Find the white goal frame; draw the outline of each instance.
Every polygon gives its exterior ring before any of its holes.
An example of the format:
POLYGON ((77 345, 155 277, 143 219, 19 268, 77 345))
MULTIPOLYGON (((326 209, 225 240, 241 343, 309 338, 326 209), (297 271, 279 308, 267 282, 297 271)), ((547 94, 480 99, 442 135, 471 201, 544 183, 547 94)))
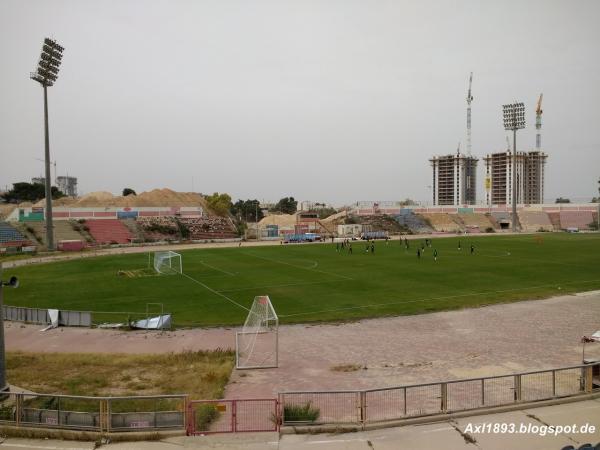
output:
POLYGON ((279 323, 277 314, 268 296, 256 296, 254 300, 245 322, 242 331, 237 331, 235 336, 236 352, 236 369, 242 369, 274 368, 278 367, 278 327, 279 323))
POLYGON ((160 274, 168 274, 183 273, 182 258, 180 254, 172 251, 158 251, 154 253, 154 257, 153 266, 155 271, 160 274), (172 263, 175 259, 175 264, 172 263))

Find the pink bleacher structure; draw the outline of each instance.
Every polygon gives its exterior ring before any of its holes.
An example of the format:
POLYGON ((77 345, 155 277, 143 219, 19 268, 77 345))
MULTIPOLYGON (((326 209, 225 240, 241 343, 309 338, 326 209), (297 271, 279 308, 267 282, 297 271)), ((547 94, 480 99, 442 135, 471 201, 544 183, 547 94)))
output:
POLYGON ((89 228, 89 232, 95 241, 99 244, 126 244, 131 242, 133 237, 132 235, 125 225, 119 219, 100 219, 98 220, 86 220, 85 225, 89 228))
POLYGON ((523 210, 518 213, 519 220, 523 231, 532 232, 536 232, 541 230, 548 231, 553 231, 554 227, 547 213, 542 211, 525 211, 523 210))
POLYGON ((562 229, 574 229, 585 230, 589 229, 589 225, 594 221, 594 217, 592 211, 560 211, 560 224, 562 229))

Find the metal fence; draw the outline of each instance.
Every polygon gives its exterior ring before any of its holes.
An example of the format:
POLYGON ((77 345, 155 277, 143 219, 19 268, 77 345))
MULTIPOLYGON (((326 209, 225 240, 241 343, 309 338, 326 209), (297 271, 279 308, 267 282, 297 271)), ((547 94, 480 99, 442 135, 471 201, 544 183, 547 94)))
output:
MULTIPOLYGON (((4 320, 27 322, 37 324, 51 324, 48 309, 20 307, 3 305, 2 310, 4 320)), ((73 326, 90 327, 92 324, 92 316, 91 312, 85 311, 79 311, 59 310, 59 317, 58 319, 59 325, 68 326, 73 326)))
POLYGON ((156 430, 163 429, 185 429, 186 425, 185 416, 187 395, 132 396, 128 397, 96 397, 16 393, 9 393, 0 396, 0 424, 7 424, 19 427, 42 427, 103 432, 114 432, 156 430))
POLYGON ((234 399, 230 400, 200 400, 188 402, 187 435, 193 435, 216 433, 247 432, 278 431, 279 419, 277 399, 234 399))
POLYGON ((546 400, 600 391, 600 362, 595 364, 576 366, 542 371, 528 372, 505 376, 487 377, 378 389, 355 391, 285 392, 279 394, 282 425, 313 424, 361 424, 471 410, 488 407, 504 406, 524 402, 546 400))

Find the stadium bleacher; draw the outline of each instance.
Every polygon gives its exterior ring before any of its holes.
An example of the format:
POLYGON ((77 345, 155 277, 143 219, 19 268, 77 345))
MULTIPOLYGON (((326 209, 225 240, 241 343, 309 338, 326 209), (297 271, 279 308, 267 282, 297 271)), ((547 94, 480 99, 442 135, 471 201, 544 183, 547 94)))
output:
POLYGON ((548 212, 547 214, 551 223, 552 223, 554 230, 560 230, 562 229, 560 221, 560 213, 558 212, 548 212))
POLYGON ((561 229, 574 229, 585 230, 589 229, 589 225, 594 221, 594 217, 592 211, 560 211, 560 221, 561 229))
POLYGON ((529 232, 536 232, 541 230, 548 231, 553 231, 554 227, 547 213, 542 211, 530 211, 522 210, 518 212, 519 219, 521 226, 521 230, 529 232))
MULTIPOLYGON (((60 220, 54 220, 53 222, 55 243, 65 240, 79 240, 86 242, 85 237, 73 229, 72 221, 60 220)), ((32 232, 28 232, 33 239, 39 238, 42 244, 46 245, 46 228, 45 221, 40 222, 25 222, 23 225, 26 230, 32 230, 32 232)))
POLYGON ((468 228, 476 228, 480 230, 478 231, 485 232, 489 228, 495 228, 495 224, 491 222, 487 215, 478 213, 459 213, 457 218, 468 228))
POLYGON ((189 231, 189 240, 195 240, 218 239, 229 239, 237 237, 235 228, 231 221, 227 218, 216 216, 188 217, 176 218, 169 215, 164 217, 152 217, 154 218, 142 217, 137 219, 137 223, 144 231, 145 236, 152 240, 171 240, 179 238, 179 229, 177 222, 182 223, 189 231))
POLYGON ((0 222, 0 243, 4 246, 13 246, 26 245, 29 241, 25 236, 12 226, 5 222, 0 222))
POLYGON ((435 231, 442 232, 454 232, 454 233, 462 231, 463 229, 462 225, 458 223, 452 218, 450 214, 446 213, 420 213, 420 216, 429 222, 435 231))
POLYGON ((407 227, 414 233, 431 233, 433 230, 422 218, 415 214, 412 210, 407 208, 408 209, 401 209, 400 214, 395 217, 396 221, 401 225, 407 227))
POLYGON ((95 220, 88 220, 84 223, 89 229, 89 233, 98 244, 126 244, 132 241, 133 236, 121 221, 117 219, 99 219, 95 220))

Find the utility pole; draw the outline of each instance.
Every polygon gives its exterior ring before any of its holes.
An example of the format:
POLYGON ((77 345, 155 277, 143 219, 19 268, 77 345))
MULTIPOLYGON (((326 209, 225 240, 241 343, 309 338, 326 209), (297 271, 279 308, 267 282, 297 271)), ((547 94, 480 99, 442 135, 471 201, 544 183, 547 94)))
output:
POLYGON ((2 262, 0 262, 0 392, 6 392, 9 388, 6 378, 6 370, 5 347, 4 330, 3 321, 4 317, 3 294, 4 286, 9 286, 14 288, 18 287, 19 283, 17 277, 12 276, 7 283, 2 280, 2 262))
POLYGON ((49 251, 55 250, 53 228, 52 203, 50 160, 49 135, 48 114, 48 107, 47 88, 51 86, 56 82, 58 75, 64 48, 55 41, 49 38, 45 38, 44 41, 42 51, 36 72, 30 73, 30 78, 42 85, 44 97, 44 119, 45 141, 45 188, 46 206, 45 210, 46 222, 47 247, 49 251))

